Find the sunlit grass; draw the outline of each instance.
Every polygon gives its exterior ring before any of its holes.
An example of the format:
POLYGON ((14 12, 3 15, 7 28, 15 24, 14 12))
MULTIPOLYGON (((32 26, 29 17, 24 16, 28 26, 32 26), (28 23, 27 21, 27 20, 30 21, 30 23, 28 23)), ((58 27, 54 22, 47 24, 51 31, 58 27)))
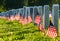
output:
MULTIPOLYGON (((0 41, 60 41, 60 29, 59 29, 59 34, 58 37, 56 37, 55 39, 50 38, 42 33, 41 31, 38 31, 38 27, 32 23, 30 23, 23 26, 22 24, 20 24, 18 21, 13 21, 13 22, 2 19, 0 19, 0 41)), ((59 19, 59 28, 60 28, 60 19, 59 19)))

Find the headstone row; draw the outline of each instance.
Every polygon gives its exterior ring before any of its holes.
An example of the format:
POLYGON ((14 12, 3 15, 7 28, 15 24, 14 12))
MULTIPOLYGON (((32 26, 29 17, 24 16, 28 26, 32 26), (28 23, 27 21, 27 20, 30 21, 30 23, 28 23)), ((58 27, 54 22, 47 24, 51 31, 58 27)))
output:
MULTIPOLYGON (((59 13, 59 5, 58 4, 54 4, 52 7, 52 22, 55 27, 56 27, 56 28, 58 32, 58 27, 59 23, 58 25, 59 13)), ((44 26, 46 29, 49 25, 49 5, 44 5, 44 26)))
MULTIPOLYGON (((12 15, 14 15, 18 14, 24 18, 28 16, 32 16, 31 17, 34 23, 34 19, 36 15, 40 15, 41 17, 45 16, 44 17, 43 21, 44 19, 44 25, 43 25, 46 29, 49 25, 49 10, 50 12, 49 7, 50 9, 49 5, 44 5, 44 7, 40 6, 34 6, 28 7, 24 6, 23 8, 15 9, 10 10, 5 12, 2 12, 1 11, 0 16, 4 16, 9 17, 12 15)), ((53 23, 57 30, 58 30, 58 19, 59 15, 58 17, 59 13, 59 5, 57 4, 53 4, 52 8, 52 12, 53 20, 52 18, 53 22, 53 23)))
POLYGON ((53 19, 53 23, 57 30, 58 30, 58 26, 59 24, 58 25, 59 13, 59 5, 58 4, 54 4, 52 8, 53 19))

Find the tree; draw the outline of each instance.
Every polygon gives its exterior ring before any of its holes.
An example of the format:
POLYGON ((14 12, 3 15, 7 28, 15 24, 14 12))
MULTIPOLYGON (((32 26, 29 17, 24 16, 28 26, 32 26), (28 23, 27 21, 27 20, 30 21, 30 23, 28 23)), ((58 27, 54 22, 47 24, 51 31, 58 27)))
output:
POLYGON ((5 1, 6 5, 5 4, 6 9, 15 9, 23 7, 23 0, 7 0, 5 1))
POLYGON ((24 6, 28 6, 28 0, 24 0, 24 2, 23 0, 24 6))

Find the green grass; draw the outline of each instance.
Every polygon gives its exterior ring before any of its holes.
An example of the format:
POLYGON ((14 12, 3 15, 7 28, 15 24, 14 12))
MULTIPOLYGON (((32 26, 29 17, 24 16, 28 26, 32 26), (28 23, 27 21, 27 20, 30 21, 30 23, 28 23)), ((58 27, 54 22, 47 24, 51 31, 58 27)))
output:
MULTIPOLYGON (((2 19, 0 19, 0 41, 60 41, 60 31, 58 36, 59 37, 57 37, 54 39, 47 37, 49 36, 43 35, 43 33, 39 31, 38 32, 38 27, 32 23, 31 23, 24 25, 24 26, 17 21, 15 21, 13 22, 2 19)), ((60 18, 59 20, 59 24, 60 24, 60 18)), ((59 26, 59 27, 60 27, 60 26, 59 26)))

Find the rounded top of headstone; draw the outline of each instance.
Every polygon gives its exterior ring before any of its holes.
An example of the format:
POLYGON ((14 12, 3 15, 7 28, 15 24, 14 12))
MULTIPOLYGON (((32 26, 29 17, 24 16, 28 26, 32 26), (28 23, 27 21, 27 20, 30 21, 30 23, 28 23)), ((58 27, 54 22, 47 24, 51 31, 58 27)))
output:
POLYGON ((22 6, 25 7, 27 6, 22 6))
POLYGON ((48 5, 44 5, 45 8, 48 8, 50 6, 48 5))
POLYGON ((30 8, 35 8, 32 6, 30 6, 30 8))
POLYGON ((50 6, 48 5, 43 5, 46 6, 50 6))
POLYGON ((53 4, 53 6, 59 6, 59 4, 53 4))
POLYGON ((23 8, 20 8, 21 11, 23 8))
POLYGON ((37 8, 39 6, 34 6, 34 8, 37 8))
POLYGON ((43 6, 39 6, 37 7, 41 7, 43 6))

